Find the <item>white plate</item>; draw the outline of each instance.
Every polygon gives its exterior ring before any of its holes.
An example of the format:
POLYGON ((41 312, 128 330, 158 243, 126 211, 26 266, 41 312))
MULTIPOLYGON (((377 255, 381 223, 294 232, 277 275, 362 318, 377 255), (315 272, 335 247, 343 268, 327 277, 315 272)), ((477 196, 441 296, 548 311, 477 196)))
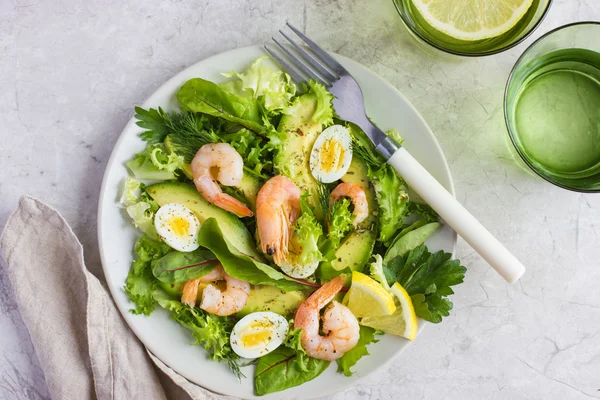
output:
MULTIPOLYGON (((253 367, 243 368, 247 378, 238 381, 224 363, 217 363, 208 359, 203 348, 190 346, 194 341, 189 333, 170 318, 169 313, 159 308, 149 317, 132 315, 129 311, 132 306, 123 289, 133 256, 132 246, 139 234, 133 227, 129 218, 118 205, 123 183, 128 174, 124 165, 134 154, 143 150, 146 144, 137 137, 141 130, 132 118, 125 128, 115 146, 106 169, 99 201, 98 224, 99 247, 105 276, 115 302, 130 327, 149 350, 167 365, 191 381, 218 393, 245 398, 255 398, 253 390, 253 367)), ((392 86, 380 77, 363 66, 345 57, 335 56, 358 81, 363 90, 369 116, 384 130, 397 128, 405 139, 405 147, 454 195, 454 190, 448 167, 439 145, 426 123, 413 106, 392 86)), ((343 389, 393 360, 410 342, 390 335, 384 335, 378 343, 368 347, 371 355, 361 359, 354 369, 356 373, 350 378, 336 372, 335 362, 317 379, 295 388, 261 397, 265 399, 313 398, 326 395, 343 389)), ((166 82, 143 104, 143 108, 160 106, 168 110, 178 107, 175 96, 179 88, 190 78, 199 77, 213 81, 222 81, 221 72, 234 70, 241 71, 257 58, 265 54, 261 47, 249 47, 226 52, 204 60, 184 70, 166 82)), ((432 251, 442 249, 453 253, 456 236, 450 228, 444 227, 426 243, 432 251)))

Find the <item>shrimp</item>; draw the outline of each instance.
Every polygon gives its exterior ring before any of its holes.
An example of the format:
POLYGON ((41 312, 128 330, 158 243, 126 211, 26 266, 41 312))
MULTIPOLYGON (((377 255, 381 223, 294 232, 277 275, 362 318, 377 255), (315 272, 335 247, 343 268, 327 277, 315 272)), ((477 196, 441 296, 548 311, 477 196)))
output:
POLYGON ((204 144, 198 151, 191 162, 192 176, 197 189, 207 201, 223 209, 242 217, 248 217, 254 215, 248 207, 238 200, 222 191, 216 180, 226 186, 237 186, 241 183, 243 175, 243 160, 239 153, 229 144, 225 143, 204 144), (218 168, 218 172, 215 179, 213 172, 214 168, 218 168))
POLYGON ((187 282, 184 286, 181 302, 194 307, 198 292, 198 285, 202 282, 213 282, 221 280, 225 280, 227 284, 226 290, 222 291, 214 286, 209 284, 202 292, 202 299, 200 308, 212 314, 223 316, 234 314, 244 307, 248 299, 250 292, 250 284, 232 277, 226 273, 221 265, 217 265, 211 272, 199 278, 187 282))
POLYGON ((358 320, 347 307, 335 301, 330 302, 344 286, 342 278, 338 276, 325 284, 311 295, 298 309, 295 316, 294 328, 302 328, 301 345, 309 356, 317 359, 333 361, 341 357, 355 346, 359 339, 359 327, 358 320), (319 335, 319 322, 322 317, 323 322, 322 329, 325 336, 319 335), (320 318, 320 310, 331 302, 331 303, 320 318))
POLYGON ((330 203, 332 204, 341 197, 350 197, 354 207, 353 215, 354 217, 353 224, 355 228, 368 217, 369 210, 368 208, 368 204, 365 192, 362 187, 357 184, 349 182, 345 182, 338 185, 330 194, 330 203))
POLYGON ((274 261, 277 265, 281 265, 286 261, 288 252, 288 243, 293 225, 300 213, 300 191, 296 184, 287 177, 280 175, 272 178, 265 183, 260 190, 257 197, 256 208, 256 214, 258 233, 263 253, 273 256, 274 261))

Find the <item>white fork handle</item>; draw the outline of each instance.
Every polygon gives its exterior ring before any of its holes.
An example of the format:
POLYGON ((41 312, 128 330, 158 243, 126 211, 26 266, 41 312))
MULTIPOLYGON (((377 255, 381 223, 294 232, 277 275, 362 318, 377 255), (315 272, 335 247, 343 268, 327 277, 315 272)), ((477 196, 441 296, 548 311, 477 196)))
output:
POLYGON ((525 268, 488 230, 455 199, 425 168, 402 147, 389 158, 388 162, 413 190, 421 196, 443 219, 509 283, 514 283, 524 274, 525 268))

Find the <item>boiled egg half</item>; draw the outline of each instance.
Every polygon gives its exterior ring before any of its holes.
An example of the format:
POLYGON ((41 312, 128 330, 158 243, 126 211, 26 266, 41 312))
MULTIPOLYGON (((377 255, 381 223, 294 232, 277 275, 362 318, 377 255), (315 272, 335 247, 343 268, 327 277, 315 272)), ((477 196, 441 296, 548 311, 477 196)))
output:
POLYGON ((318 181, 325 183, 330 183, 339 180, 347 171, 352 160, 352 141, 350 133, 347 128, 341 125, 333 125, 322 132, 316 139, 311 152, 310 159, 310 167, 313 177, 318 181))
POLYGON ((199 246, 197 239, 200 226, 200 222, 194 213, 186 207, 177 203, 167 203, 160 207, 156 213, 154 222, 158 235, 171 247, 176 250, 183 252, 190 252, 196 250, 199 246))
POLYGON ((243 317, 233 328, 230 339, 231 347, 235 353, 244 358, 252 359, 260 357, 271 352, 281 345, 287 336, 289 329, 289 324, 285 317, 273 312, 254 312, 243 317))

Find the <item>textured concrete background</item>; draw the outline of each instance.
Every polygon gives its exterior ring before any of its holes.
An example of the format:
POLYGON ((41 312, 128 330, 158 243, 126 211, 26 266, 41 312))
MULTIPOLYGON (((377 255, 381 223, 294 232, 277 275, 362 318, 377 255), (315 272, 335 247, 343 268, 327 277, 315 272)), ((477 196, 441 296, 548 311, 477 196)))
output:
MULTIPOLYGON (((360 61, 396 86, 420 111, 437 137, 450 164, 459 199, 528 266, 528 273, 516 286, 507 285, 460 240, 456 252, 469 269, 466 282, 458 288, 452 317, 428 330, 386 370, 333 397, 337 399, 561 399, 600 398, 600 197, 561 191, 519 168, 507 147, 502 109, 503 89, 510 69, 526 44, 495 57, 460 61, 439 60, 417 49, 402 26, 390 0, 281 0, 146 1, 0 0, 0 228, 22 194, 31 194, 60 209, 84 245, 88 267, 101 276, 96 238, 96 208, 103 171, 112 148, 135 105, 139 104, 169 77, 198 60, 229 49, 263 43, 289 19, 326 48, 360 61)), ((0 399, 48 399, 43 375, 4 274, 0 271, 0 399)), ((547 19, 528 42, 553 28, 571 21, 600 19, 599 0, 556 0, 547 19)))

